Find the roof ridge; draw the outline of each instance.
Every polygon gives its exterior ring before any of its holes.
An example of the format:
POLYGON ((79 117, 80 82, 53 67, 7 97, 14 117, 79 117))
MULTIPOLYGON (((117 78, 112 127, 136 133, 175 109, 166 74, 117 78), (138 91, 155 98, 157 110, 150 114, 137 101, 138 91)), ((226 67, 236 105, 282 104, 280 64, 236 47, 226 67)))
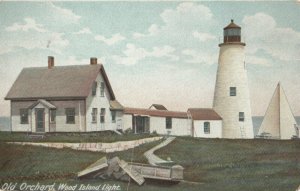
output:
MULTIPOLYGON (((82 67, 86 66, 84 67, 90 66, 94 67, 95 66, 100 66, 100 67, 104 65, 100 63, 101 64, 90 65, 92 64, 87 64, 83 65, 85 64, 70 65, 56 65, 52 68, 50 69, 54 69, 58 67, 60 68, 63 67, 75 67, 79 66, 82 67)), ((37 68, 44 69, 48 69, 48 66, 35 66, 31 67, 23 67, 23 69, 39 69, 37 68)))
POLYGON ((153 110, 148 108, 144 108, 130 107, 124 107, 124 109, 133 109, 144 110, 151 111, 166 112, 181 112, 186 113, 186 111, 181 111, 167 110, 153 110))

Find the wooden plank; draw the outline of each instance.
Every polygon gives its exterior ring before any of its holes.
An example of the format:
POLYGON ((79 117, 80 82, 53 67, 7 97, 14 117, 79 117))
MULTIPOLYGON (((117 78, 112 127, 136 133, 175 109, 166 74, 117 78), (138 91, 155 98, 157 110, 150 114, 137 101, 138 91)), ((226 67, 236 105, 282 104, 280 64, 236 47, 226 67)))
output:
POLYGON ((100 159, 94 163, 89 166, 85 169, 79 172, 77 176, 80 177, 90 174, 94 172, 105 168, 108 167, 107 160, 107 159, 108 158, 104 157, 100 159))
POLYGON ((119 166, 134 180, 137 184, 142 185, 145 181, 145 180, 141 174, 133 169, 131 165, 127 165, 129 164, 122 160, 119 161, 119 166))

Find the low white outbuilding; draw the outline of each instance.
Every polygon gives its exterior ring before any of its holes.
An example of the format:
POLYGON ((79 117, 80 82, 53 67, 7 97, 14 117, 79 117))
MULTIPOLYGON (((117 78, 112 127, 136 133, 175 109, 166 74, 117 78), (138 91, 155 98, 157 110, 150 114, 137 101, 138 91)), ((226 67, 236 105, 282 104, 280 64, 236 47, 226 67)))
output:
POLYGON ((194 137, 209 138, 222 138, 222 119, 213 109, 203 108, 189 108, 187 112, 189 118, 192 131, 192 136, 194 137))
POLYGON ((128 129, 132 129, 133 133, 151 133, 155 132, 159 134, 166 135, 171 135, 180 136, 191 135, 188 121, 187 112, 182 112, 163 110, 150 109, 132 108, 124 108, 123 125, 124 130, 128 129))
POLYGON ((123 130, 130 129, 135 133, 151 133, 155 132, 162 135, 187 136, 199 137, 206 138, 222 138, 222 119, 213 109, 193 108, 189 109, 187 112, 183 112, 163 110, 152 109, 130 108, 124 108, 123 123, 123 130))

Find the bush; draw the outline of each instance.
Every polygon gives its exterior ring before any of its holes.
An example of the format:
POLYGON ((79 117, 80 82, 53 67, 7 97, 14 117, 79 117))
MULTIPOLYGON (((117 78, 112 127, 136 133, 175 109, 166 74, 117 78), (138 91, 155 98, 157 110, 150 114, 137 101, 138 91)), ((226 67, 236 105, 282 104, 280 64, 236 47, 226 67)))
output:
POLYGON ((124 133, 125 134, 133 134, 133 130, 130 128, 129 128, 125 130, 124 133))

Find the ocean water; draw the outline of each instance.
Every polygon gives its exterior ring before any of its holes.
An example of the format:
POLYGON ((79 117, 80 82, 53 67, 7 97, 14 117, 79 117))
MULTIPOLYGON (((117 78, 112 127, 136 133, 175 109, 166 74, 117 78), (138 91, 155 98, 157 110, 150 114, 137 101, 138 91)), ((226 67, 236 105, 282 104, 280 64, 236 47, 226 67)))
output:
MULTIPOLYGON (((263 116, 254 116, 256 117, 252 117, 254 131, 254 135, 257 135, 261 124, 263 120, 263 116)), ((300 116, 295 116, 296 121, 299 126, 300 124, 300 116)))
POLYGON ((263 116, 255 116, 253 117, 252 118, 253 125, 254 135, 257 135, 261 124, 263 120, 263 116))
MULTIPOLYGON (((0 117, 0 131, 9 131, 10 129, 10 118, 8 117, 0 117)), ((256 116, 252 117, 254 131, 254 135, 258 135, 257 134, 259 130, 259 128, 263 120, 263 116, 256 116)), ((300 126, 300 116, 296 116, 295 118, 297 122, 297 124, 299 124, 300 126)))
POLYGON ((0 131, 9 131, 10 129, 10 117, 0 117, 0 131))

